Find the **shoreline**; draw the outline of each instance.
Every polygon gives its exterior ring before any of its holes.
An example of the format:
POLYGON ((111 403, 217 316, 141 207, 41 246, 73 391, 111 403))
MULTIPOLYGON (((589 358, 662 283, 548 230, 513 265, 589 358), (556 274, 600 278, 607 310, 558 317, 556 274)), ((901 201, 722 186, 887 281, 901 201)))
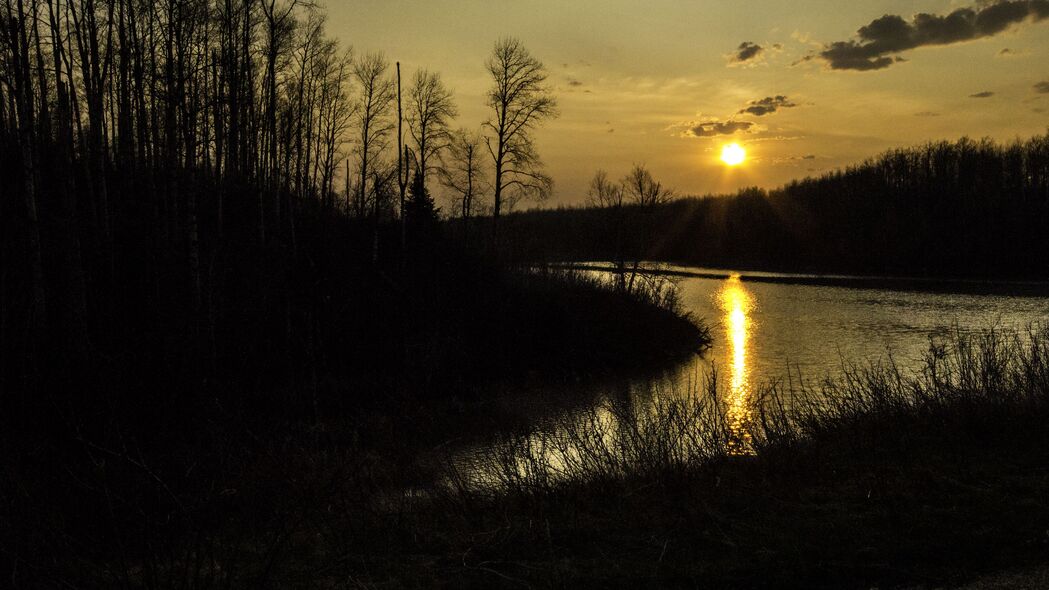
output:
MULTIPOLYGON (((875 275, 866 276, 862 275, 795 273, 747 270, 737 271, 680 265, 673 263, 647 262, 639 269, 647 274, 676 277, 722 280, 737 276, 744 281, 758 283, 785 284, 879 290, 894 290, 911 292, 1030 297, 1049 297, 1049 281, 1034 281, 911 277, 875 275), (668 265, 664 268, 652 267, 653 264, 668 265)), ((593 262, 576 262, 572 263, 551 263, 546 266, 557 269, 612 272, 616 269, 607 263, 593 262)))

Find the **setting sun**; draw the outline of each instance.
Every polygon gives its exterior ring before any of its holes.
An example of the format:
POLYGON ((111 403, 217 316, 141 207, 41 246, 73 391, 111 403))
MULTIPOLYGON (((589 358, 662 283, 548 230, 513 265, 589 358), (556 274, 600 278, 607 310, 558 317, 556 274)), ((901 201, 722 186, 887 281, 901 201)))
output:
POLYGON ((727 166, 736 166, 742 164, 746 157, 746 150, 738 144, 734 143, 732 144, 728 144, 723 147, 720 158, 727 166))

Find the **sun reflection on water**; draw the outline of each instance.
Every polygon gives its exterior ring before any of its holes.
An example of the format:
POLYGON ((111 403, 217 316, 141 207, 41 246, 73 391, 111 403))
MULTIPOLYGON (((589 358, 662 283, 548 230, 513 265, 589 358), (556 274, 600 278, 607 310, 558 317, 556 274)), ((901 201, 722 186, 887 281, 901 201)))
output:
POLYGON ((725 314, 724 322, 732 359, 730 369, 730 396, 727 409, 728 426, 734 439, 731 443, 734 452, 749 453, 750 437, 746 427, 751 418, 751 391, 747 361, 748 345, 751 329, 750 313, 754 305, 752 296, 743 285, 739 275, 734 275, 725 281, 719 293, 721 308, 725 314))

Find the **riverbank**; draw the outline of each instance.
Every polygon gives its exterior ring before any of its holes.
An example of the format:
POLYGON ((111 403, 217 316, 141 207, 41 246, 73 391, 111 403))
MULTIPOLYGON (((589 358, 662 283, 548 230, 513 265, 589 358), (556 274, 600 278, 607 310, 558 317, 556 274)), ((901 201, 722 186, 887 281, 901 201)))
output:
MULTIPOLYGON (((618 370, 657 371, 710 345, 707 328, 680 309, 671 285, 655 280, 628 293, 585 273, 516 271, 463 253, 438 238, 403 263, 384 261, 375 269, 347 255, 330 227, 302 241, 285 299, 272 296, 276 289, 255 293, 218 338, 220 366, 198 363, 191 372, 178 369, 196 358, 192 353, 170 354, 182 340, 156 338, 153 324, 122 328, 134 336, 91 351, 93 363, 70 364, 5 397, 0 424, 0 568, 16 587, 285 587, 288 576, 313 560, 300 550, 323 537, 323 552, 336 549, 344 535, 365 528, 383 537, 385 510, 376 507, 411 486, 428 485, 441 469, 419 457, 529 420, 498 410, 498 383, 581 380, 618 370), (368 516, 344 531, 335 530, 336 519, 363 509, 368 516)), ((265 279, 268 267, 244 267, 265 279)), ((254 276, 240 279, 247 284, 267 283, 254 276)))
MULTIPOLYGON (((606 407, 603 419, 564 422, 551 430, 558 437, 510 436, 483 460, 482 479, 475 468, 448 471, 450 485, 388 503, 388 521, 367 534, 372 550, 348 539, 336 552, 344 557, 336 572, 380 586, 531 587, 619 587, 800 588, 951 587, 1001 571, 1043 566, 1049 549, 1049 428, 1049 360, 1045 356, 1049 335, 1039 332, 1031 340, 1000 334, 960 337, 943 349, 930 351, 925 372, 905 376, 890 365, 860 369, 820 391, 820 403, 789 403, 791 392, 766 390, 763 407, 740 430, 715 404, 716 385, 701 395, 653 407, 606 407), (559 441, 571 440, 572 453, 558 455, 559 441)), ((335 528, 362 522, 355 512, 335 528)))

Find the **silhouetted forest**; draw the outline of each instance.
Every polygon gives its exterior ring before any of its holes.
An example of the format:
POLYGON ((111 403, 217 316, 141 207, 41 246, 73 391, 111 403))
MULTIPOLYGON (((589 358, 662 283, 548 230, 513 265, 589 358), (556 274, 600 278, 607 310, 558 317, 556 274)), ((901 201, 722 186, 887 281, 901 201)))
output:
MULTIPOLYGON (((323 9, 308 0, 0 0, 0 546, 2 575, 16 585, 65 584, 84 576, 109 584, 156 586, 155 548, 184 546, 185 534, 211 539, 225 518, 218 493, 238 477, 246 488, 266 487, 246 472, 274 445, 341 426, 339 449, 407 445, 416 434, 353 427, 374 411, 389 417, 416 402, 476 396, 478 383, 544 371, 567 375, 625 363, 664 362, 696 350, 708 342, 704 331, 676 308, 673 296, 648 286, 628 292, 581 275, 517 268, 494 248, 496 231, 446 235, 429 190, 436 181, 453 191, 465 226, 492 193, 496 218, 505 201, 543 196, 551 190, 530 136, 536 124, 557 113, 543 64, 514 39, 499 40, 483 65, 492 78, 489 121, 479 130, 455 130, 455 97, 438 74, 423 69, 406 76, 380 53, 357 54, 326 35, 323 9)), ((268 477, 292 477, 290 470, 270 469, 268 477)), ((261 513, 279 509, 262 502, 261 513)))
POLYGON ((437 73, 420 69, 402 83, 400 70, 379 53, 357 54, 326 36, 323 10, 303 0, 196 0, 156 2, 137 0, 3 0, 0 11, 0 190, 3 215, 2 284, 0 291, 4 389, 67 391, 85 375, 128 375, 131 382, 166 382, 176 389, 203 382, 318 384, 329 373, 368 381, 388 375, 418 375, 412 363, 448 367, 439 356, 457 351, 453 372, 497 371, 505 362, 529 366, 531 354, 560 359, 544 337, 525 347, 517 321, 533 309, 508 306, 508 292, 527 290, 493 251, 494 224, 482 235, 456 234, 454 242, 443 237, 429 186, 438 181, 457 195, 456 216, 469 221, 491 190, 495 218, 509 200, 546 195, 551 187, 530 137, 534 126, 557 113, 543 64, 514 39, 499 40, 485 64, 494 86, 486 98, 492 116, 478 132, 451 128, 457 109, 453 94, 437 73))
POLYGON ((707 266, 791 271, 840 272, 928 276, 1046 278, 1049 271, 1049 134, 1003 145, 986 139, 931 143, 920 147, 894 150, 841 171, 797 181, 771 191, 753 188, 732 195, 677 199, 653 206, 638 205, 636 199, 612 201, 592 198, 602 190, 592 185, 590 207, 526 212, 512 215, 505 230, 521 255, 538 260, 600 260, 647 259, 707 266))

